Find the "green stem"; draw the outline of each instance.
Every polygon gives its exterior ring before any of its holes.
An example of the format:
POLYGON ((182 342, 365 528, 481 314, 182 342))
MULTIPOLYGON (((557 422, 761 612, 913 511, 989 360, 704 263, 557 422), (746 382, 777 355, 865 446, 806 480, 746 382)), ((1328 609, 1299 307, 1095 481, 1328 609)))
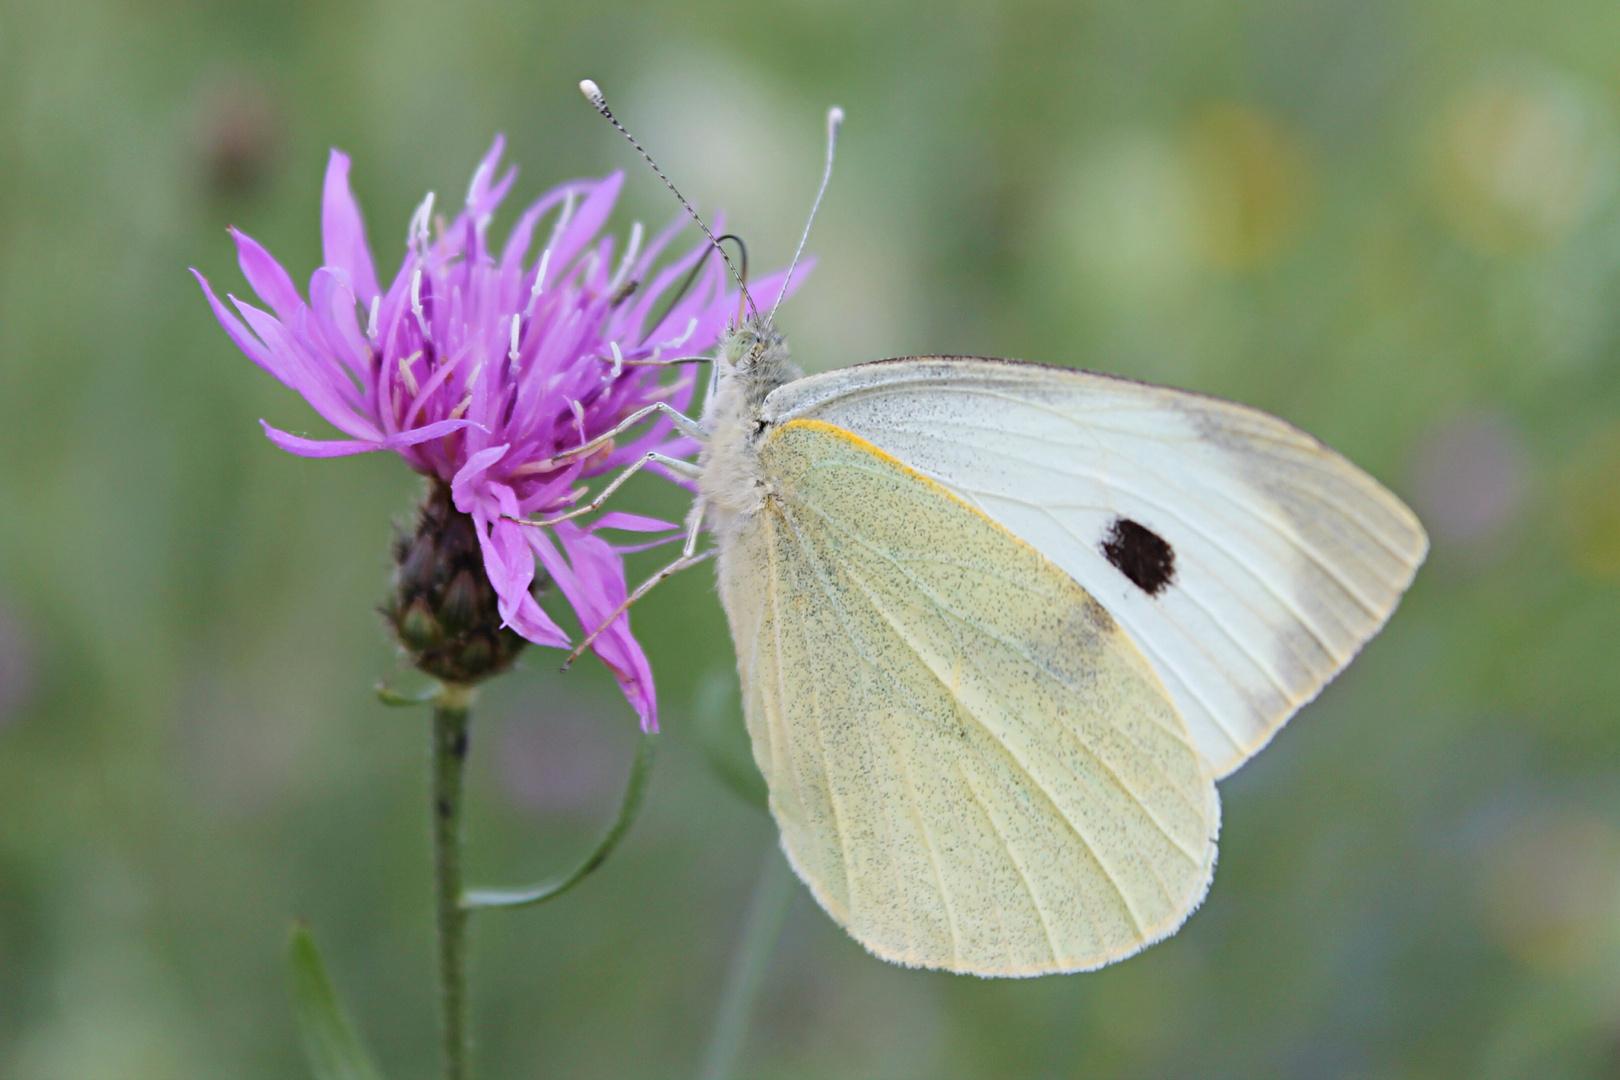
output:
POLYGON ((466 935, 467 912, 461 907, 461 852, 465 766, 472 688, 447 686, 434 705, 432 790, 434 863, 444 1064, 446 1080, 468 1080, 466 935))
POLYGON ((699 1075, 702 1080, 725 1080, 732 1075, 743 1047, 755 1001, 794 891, 794 876, 780 850, 773 845, 767 852, 751 903, 741 941, 732 959, 714 1026, 699 1075))

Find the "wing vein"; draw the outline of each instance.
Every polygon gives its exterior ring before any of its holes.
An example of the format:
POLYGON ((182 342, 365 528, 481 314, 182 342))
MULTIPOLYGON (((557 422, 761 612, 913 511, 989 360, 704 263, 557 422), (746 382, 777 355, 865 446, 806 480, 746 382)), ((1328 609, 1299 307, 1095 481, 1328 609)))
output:
MULTIPOLYGON (((961 967, 961 945, 959 929, 950 891, 946 887, 939 857, 932 831, 916 800, 912 799, 912 808, 918 831, 923 840, 923 849, 927 852, 945 912, 948 926, 951 934, 953 966, 961 967)), ((904 774, 908 785, 916 792, 917 786, 909 764, 903 753, 893 753, 892 757, 904 774)), ((929 746, 928 751, 933 757, 933 750, 929 746)), ((953 817, 956 810, 951 807, 953 817)))
MULTIPOLYGON (((812 693, 811 706, 815 730, 822 760, 823 781, 826 787, 829 806, 832 812, 832 824, 844 869, 846 916, 852 918, 856 904, 854 877, 851 873, 849 847, 846 841, 838 797, 832 786, 828 764, 828 754, 821 722, 819 696, 812 693)), ((772 577, 772 597, 776 638, 777 682, 781 695, 779 707, 785 725, 788 714, 786 695, 786 681, 783 674, 783 657, 782 644, 783 620, 780 602, 780 571, 776 555, 775 530, 771 529, 770 542, 772 577)), ((801 793, 800 807, 809 808, 801 793)), ((795 768, 796 781, 802 786, 802 779, 795 768)), ((786 732, 790 741, 792 732, 786 732)))
MULTIPOLYGON (((975 801, 996 834, 1008 856, 1008 860, 1018 874, 1025 887, 1044 933, 1055 962, 1062 964, 1064 953, 1057 943, 1040 897, 1013 844, 990 810, 975 776, 968 769, 963 769, 962 774, 975 801)), ((1140 923, 1128 901, 1124 901, 1127 911, 1141 933, 1140 923)), ((1011 941, 1008 937, 1010 957, 1011 941)))

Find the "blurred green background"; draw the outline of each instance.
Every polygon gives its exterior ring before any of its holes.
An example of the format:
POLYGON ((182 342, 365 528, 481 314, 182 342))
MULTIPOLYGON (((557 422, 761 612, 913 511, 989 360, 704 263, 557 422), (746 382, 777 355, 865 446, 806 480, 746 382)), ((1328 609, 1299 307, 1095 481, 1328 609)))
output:
MULTIPOLYGON (((274 450, 255 421, 321 432, 313 412, 236 352, 212 318, 185 267, 241 293, 226 224, 253 233, 304 280, 319 258, 319 184, 329 145, 345 148, 386 276, 424 190, 456 196, 497 129, 522 170, 515 202, 572 176, 628 169, 618 228, 669 220, 673 202, 573 89, 588 74, 700 206, 725 206, 761 267, 785 262, 815 186, 826 106, 848 110, 841 161, 812 245, 821 265, 780 318, 811 370, 907 352, 972 352, 1086 366, 1237 398, 1279 413, 1332 443, 1410 500, 1431 529, 1435 550, 1390 628, 1263 753, 1224 785, 1223 853, 1211 897, 1176 937, 1099 974, 999 983, 904 970, 868 958, 799 891, 767 973, 740 1072, 771 1077, 1594 1077, 1620 1074, 1620 5, 1596 0, 1415 0, 671 3, 9 0, 0 8, 0 1076, 22 1080, 303 1077, 280 958, 290 918, 306 918, 390 1078, 436 1074, 426 837, 426 714, 376 705, 370 685, 398 668, 373 607, 385 594, 390 521, 408 514, 419 484, 392 456, 309 462, 274 450)), ((709 771, 695 736, 704 686, 723 685, 732 652, 707 571, 658 590, 634 617, 657 671, 667 734, 643 818, 604 870, 554 906, 474 922, 479 1075, 490 1077, 689 1077, 698 1062, 771 828, 709 771)), ((554 653, 530 650, 521 671, 490 686, 475 717, 470 875, 490 885, 542 877, 583 852, 616 801, 635 741, 632 714, 594 663, 557 676, 554 653)), ((677 492, 649 481, 622 505, 678 514, 677 492)))

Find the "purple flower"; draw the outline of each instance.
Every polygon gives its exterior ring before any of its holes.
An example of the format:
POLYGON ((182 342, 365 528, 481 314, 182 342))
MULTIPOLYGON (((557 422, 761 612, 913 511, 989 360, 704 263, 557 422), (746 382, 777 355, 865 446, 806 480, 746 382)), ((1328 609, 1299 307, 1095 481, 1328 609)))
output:
MULTIPOLYGON (((719 258, 709 258, 693 286, 666 311, 673 289, 712 249, 701 245, 654 273, 654 264, 685 223, 679 219, 643 246, 638 223, 622 255, 601 231, 619 192, 623 174, 563 184, 527 207, 497 256, 486 241, 492 215, 515 181, 515 168, 494 180, 504 143, 499 136, 474 173, 464 207, 448 225, 433 216, 431 194, 410 221, 404 261, 386 292, 379 285, 363 222, 348 183, 349 159, 333 150, 325 179, 322 218, 325 264, 311 276, 306 303, 287 272, 252 238, 233 230, 243 274, 270 312, 229 296, 234 312, 196 275, 221 325, 248 357, 305 399, 347 439, 308 439, 263 424, 273 443, 303 457, 332 457, 377 450, 394 450, 416 471, 448 484, 456 509, 471 516, 503 622, 532 643, 565 648, 570 640, 530 594, 537 560, 589 631, 607 619, 627 595, 622 551, 597 534, 603 528, 658 534, 676 526, 631 514, 609 513, 588 528, 568 521, 547 529, 517 524, 507 516, 540 517, 567 509, 581 497, 583 480, 630 463, 649 450, 685 457, 696 448, 659 419, 635 437, 585 456, 566 452, 609 431, 636 409, 661 400, 685 411, 696 385, 693 369, 634 366, 627 363, 696 354, 712 347, 738 308, 719 258), (550 215, 549 237, 535 258, 529 259, 536 229, 550 215)), ((593 650, 611 669, 647 731, 658 727, 652 674, 625 613, 593 643, 593 650)), ((776 296, 780 275, 758 283, 755 296, 776 296)))

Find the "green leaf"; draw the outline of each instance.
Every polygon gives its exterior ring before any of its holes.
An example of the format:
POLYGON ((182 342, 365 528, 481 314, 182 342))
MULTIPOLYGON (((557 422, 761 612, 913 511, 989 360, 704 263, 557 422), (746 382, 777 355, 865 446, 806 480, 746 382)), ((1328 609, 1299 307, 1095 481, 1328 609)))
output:
POLYGON ((434 680, 426 686, 414 691, 405 691, 395 690, 383 682, 376 683, 375 689, 378 699, 385 705, 396 707, 406 707, 431 703, 437 700, 445 691, 445 686, 434 680))
POLYGON ((618 814, 590 854, 570 872, 528 888, 497 890, 471 890, 464 894, 461 907, 469 909, 536 905, 553 899, 577 884, 600 866, 627 832, 635 819, 643 801, 654 758, 656 735, 643 734, 638 744, 636 756, 618 814))
POLYGON ((296 1019, 314 1077, 318 1080, 379 1080, 380 1075, 359 1040, 326 973, 312 936, 302 924, 295 924, 288 942, 287 959, 292 986, 296 1019))

